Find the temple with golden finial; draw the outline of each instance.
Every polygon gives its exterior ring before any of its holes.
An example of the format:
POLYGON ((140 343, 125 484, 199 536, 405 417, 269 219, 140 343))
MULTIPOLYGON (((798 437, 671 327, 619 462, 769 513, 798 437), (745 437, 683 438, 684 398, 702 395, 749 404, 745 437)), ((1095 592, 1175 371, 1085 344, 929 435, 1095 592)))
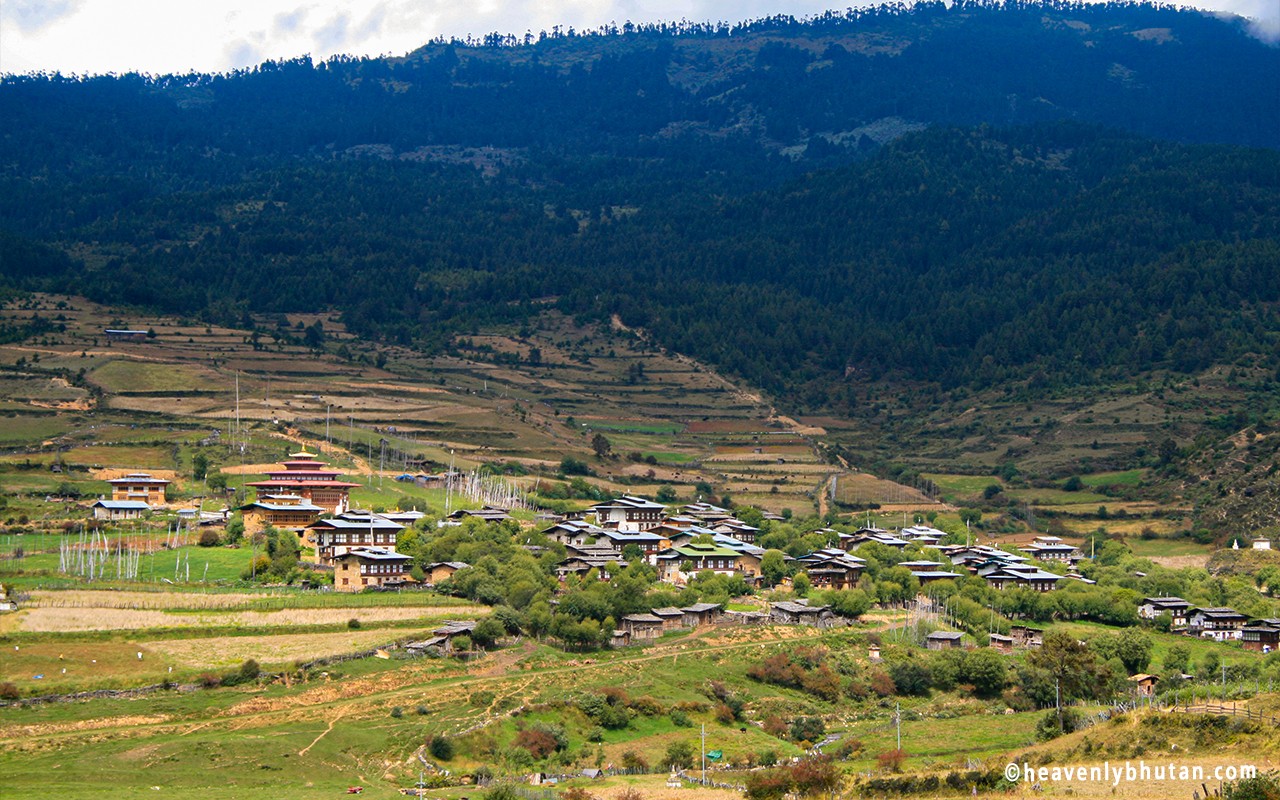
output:
POLYGON ((304 450, 289 455, 289 460, 281 464, 282 469, 268 471, 266 480, 245 484, 256 489, 260 498, 269 495, 296 495, 331 513, 342 514, 350 508, 349 491, 360 484, 340 480, 341 472, 328 468, 327 463, 317 460, 317 455, 304 450))

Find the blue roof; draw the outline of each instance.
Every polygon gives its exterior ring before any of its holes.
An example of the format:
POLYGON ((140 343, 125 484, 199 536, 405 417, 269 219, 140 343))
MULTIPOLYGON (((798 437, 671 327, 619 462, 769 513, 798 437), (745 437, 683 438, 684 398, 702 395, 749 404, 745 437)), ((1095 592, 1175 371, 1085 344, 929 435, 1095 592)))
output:
POLYGON ((140 501, 126 501, 104 500, 99 500, 91 507, 100 507, 112 510, 140 510, 145 511, 152 509, 147 503, 140 501))

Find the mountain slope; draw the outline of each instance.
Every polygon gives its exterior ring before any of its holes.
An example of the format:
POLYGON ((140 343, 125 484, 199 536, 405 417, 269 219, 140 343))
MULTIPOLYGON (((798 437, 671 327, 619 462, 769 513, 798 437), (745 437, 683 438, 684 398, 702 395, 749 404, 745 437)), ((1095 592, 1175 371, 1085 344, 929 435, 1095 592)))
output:
POLYGON ((82 292, 101 302, 138 304, 234 324, 251 311, 341 310, 352 331, 438 353, 483 326, 519 325, 550 302, 582 318, 619 318, 650 330, 658 342, 740 374, 796 407, 856 409, 866 379, 904 378, 945 389, 1021 384, 1039 390, 1113 379, 1155 368, 1191 373, 1217 361, 1251 357, 1274 367, 1280 167, 1274 147, 1280 146, 1280 51, 1248 38, 1238 22, 1150 6, 962 3, 828 15, 805 22, 778 17, 738 26, 668 26, 466 44, 433 43, 405 58, 283 62, 222 76, 11 77, 0 84, 0 246, 7 257, 0 276, 9 286, 82 292))

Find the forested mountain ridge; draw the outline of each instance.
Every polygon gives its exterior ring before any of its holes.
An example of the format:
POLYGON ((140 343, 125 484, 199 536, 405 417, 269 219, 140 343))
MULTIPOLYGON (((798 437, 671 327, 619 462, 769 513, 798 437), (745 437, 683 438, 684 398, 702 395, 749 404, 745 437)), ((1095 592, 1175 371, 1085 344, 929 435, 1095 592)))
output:
POLYGON ((1152 6, 960 3, 832 14, 804 22, 779 17, 739 26, 665 26, 429 45, 403 59, 294 60, 222 76, 7 77, 0 93, 0 279, 15 287, 55 289, 235 323, 251 312, 341 308, 352 331, 437 352, 485 325, 522 323, 552 299, 566 312, 647 327, 658 342, 740 374, 795 407, 851 410, 865 381, 894 376, 946 388, 1020 384, 1053 388, 1161 369, 1188 372, 1247 354, 1274 359, 1280 296, 1280 156, 1280 133, 1280 51, 1250 38, 1240 22, 1152 6))

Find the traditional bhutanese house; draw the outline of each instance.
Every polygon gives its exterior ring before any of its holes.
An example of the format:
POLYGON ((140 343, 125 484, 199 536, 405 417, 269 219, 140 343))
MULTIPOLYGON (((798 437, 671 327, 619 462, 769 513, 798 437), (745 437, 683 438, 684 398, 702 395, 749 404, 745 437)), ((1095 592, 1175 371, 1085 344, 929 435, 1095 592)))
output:
POLYGON ((404 526, 370 513, 348 512, 334 518, 317 520, 308 526, 304 540, 309 540, 316 549, 318 561, 327 565, 339 553, 350 547, 377 547, 394 549, 399 532, 403 530, 404 526))
POLYGON ((955 566, 961 566, 976 574, 984 567, 993 564, 997 565, 1022 564, 1030 561, 1027 557, 1006 552, 997 548, 985 546, 958 547, 944 548, 943 551, 955 566))
POLYGON ((715 545, 735 551, 737 555, 737 571, 744 577, 750 580, 758 578, 761 573, 761 565, 765 550, 754 545, 746 543, 726 534, 716 533, 712 537, 715 545))
POLYGON ((459 524, 466 518, 473 517, 481 519, 487 522, 499 522, 511 519, 508 510, 490 506, 485 506, 480 509, 459 509, 449 514, 446 519, 453 524, 459 524))
POLYGON ((1073 580, 1088 585, 1095 585, 1096 581, 1087 578, 1077 572, 1069 572, 1063 577, 1069 580, 1073 580))
POLYGON ((354 548, 337 555, 333 559, 335 575, 334 587, 336 591, 357 592, 371 586, 379 586, 389 583, 398 583, 410 579, 407 572, 411 557, 391 550, 378 548, 354 548))
POLYGON ((610 641, 610 647, 615 648, 624 647, 630 645, 630 635, 628 631, 624 629, 615 629, 612 633, 610 641))
POLYGON ((989 644, 991 648, 997 652, 1004 654, 1011 654, 1014 649, 1014 638, 995 633, 989 634, 989 644))
POLYGON ((567 558, 559 563, 556 568, 557 577, 562 581, 571 574, 582 575, 593 569, 597 570, 599 579, 603 581, 611 580, 612 575, 611 571, 615 564, 624 563, 621 552, 606 545, 569 545, 567 549, 567 558))
POLYGON ((1041 592, 1052 591, 1063 578, 1058 575, 1033 567, 1022 565, 1004 565, 979 574, 994 588, 1000 590, 1010 587, 1022 587, 1041 592))
POLYGON ((683 626, 684 613, 681 609, 673 607, 666 607, 652 610, 652 615, 661 619, 665 630, 670 630, 677 629, 683 626))
POLYGON ((645 556, 651 556, 671 546, 671 541, 654 529, 647 531, 624 531, 599 529, 597 543, 606 543, 621 552, 630 544, 636 545, 645 556))
POLYGON ((784 522, 787 518, 779 514, 766 511, 761 514, 763 519, 769 521, 784 522))
POLYGON ((1159 680, 1158 676, 1141 673, 1128 677, 1128 680, 1134 683, 1136 693, 1141 696, 1150 696, 1154 694, 1156 685, 1159 680))
POLYGON ((851 552, 855 551, 865 544, 874 543, 900 549, 906 547, 909 543, 884 531, 870 532, 859 531, 842 544, 847 544, 847 549, 851 552))
POLYGON ((1184 630, 1188 625, 1188 615, 1194 608, 1193 604, 1179 597, 1157 597, 1155 598, 1145 598, 1138 607, 1138 616, 1144 619, 1154 620, 1164 613, 1169 613, 1171 617, 1171 630, 1184 630))
POLYGON ((106 481, 112 486, 112 500, 119 501, 140 501, 151 506, 164 505, 166 501, 167 486, 171 483, 169 480, 152 477, 149 473, 139 472, 106 481))
POLYGON ((681 586, 701 572, 707 571, 730 576, 738 574, 738 555, 737 551, 714 544, 688 544, 683 546, 674 546, 663 551, 653 557, 660 580, 681 586))
POLYGON ((591 507, 600 526, 620 530, 642 531, 651 529, 661 523, 666 507, 662 504, 632 496, 625 495, 617 499, 597 504, 591 507))
POLYGON ((1032 628, 1027 626, 1015 625, 1010 627, 1010 636, 1016 646, 1020 647, 1033 649, 1041 647, 1043 643, 1043 630, 1032 628))
POLYGON ((1269 653, 1277 649, 1280 644, 1280 620, 1274 619, 1264 619, 1251 622, 1241 629, 1241 639, 1244 649, 1264 653, 1269 653))
POLYGON ((706 624, 712 624, 721 618, 724 612, 723 608, 720 604, 706 603, 699 603, 681 609, 684 616, 683 624, 687 627, 695 627, 706 624))
POLYGON ((260 495, 273 494, 277 495, 290 494, 298 495, 331 513, 345 512, 349 507, 349 490, 360 485, 338 479, 342 473, 328 468, 325 462, 318 461, 316 455, 304 450, 290 455, 288 461, 283 462, 280 469, 268 471, 266 480, 245 484, 256 489, 260 495))
POLYGON ((664 620, 652 614, 631 614, 621 617, 621 627, 628 632, 632 640, 645 639, 654 639, 661 635, 665 629, 664 620))
POLYGON ((926 635, 926 648, 930 650, 934 650, 957 649, 962 647, 962 638, 963 634, 959 632, 936 631, 926 635))
POLYGON ((770 618, 773 623, 782 624, 808 625, 818 627, 829 627, 834 621, 834 616, 828 606, 813 606, 803 603, 784 601, 779 601, 770 605, 770 618))
POLYGON ((473 634, 477 625, 476 621, 448 621, 443 626, 432 631, 433 637, 424 641, 414 642, 405 645, 405 649, 412 654, 421 655, 427 651, 434 650, 441 652, 448 652, 452 650, 452 640, 458 636, 469 636, 473 634))
POLYGON ((759 534, 759 529, 737 519, 726 519, 711 525, 712 530, 732 537, 747 544, 754 544, 759 534))
POLYGON ((140 519, 152 509, 147 503, 140 501, 110 500, 99 499, 91 505, 95 519, 114 520, 140 519))
POLYGON ((1032 544, 1018 549, 1032 558, 1043 561, 1056 561, 1066 563, 1073 563, 1081 558, 1081 554, 1077 548, 1064 542, 1059 537, 1047 536, 1037 536, 1032 544))
POLYGON ((681 510, 683 515, 696 518, 705 524, 717 522, 734 518, 731 511, 702 501, 684 506, 681 510))
POLYGON ((924 560, 901 562, 897 566, 907 567, 918 580, 922 586, 938 580, 954 580, 960 577, 960 574, 944 569, 942 563, 924 560))
POLYGON ((954 580, 962 577, 959 573, 943 570, 924 570, 912 572, 922 586, 941 580, 954 580))
POLYGON ((1190 612, 1188 619, 1189 632, 1193 635, 1220 641, 1241 639, 1241 630, 1248 621, 1247 617, 1229 608, 1221 607, 1219 608, 1198 608, 1190 612))
POLYGON ((710 529, 699 525, 692 525, 672 530, 664 524, 651 530, 656 533, 660 533, 668 538, 672 546, 685 546, 700 537, 709 537, 714 541, 717 534, 710 529))
POLYGON ((148 330, 122 329, 105 329, 104 334, 109 341, 126 341, 145 342, 148 337, 148 330))
POLYGON ((901 539, 918 544, 924 547, 936 546, 948 535, 940 530, 924 525, 917 525, 904 528, 898 531, 897 536, 901 539))
POLYGON ((571 556, 557 564, 555 569, 558 579, 563 581, 570 575, 585 575, 592 570, 597 570, 598 579, 602 581, 612 580, 612 569, 621 562, 621 558, 602 558, 575 556, 571 556))
MULTIPOLYGON (((254 533, 263 529, 269 525, 279 529, 299 531, 316 522, 324 510, 298 495, 260 495, 258 500, 238 508, 242 515, 246 532, 254 533)), ((314 545, 304 533, 304 542, 314 545)))
POLYGON ((593 543, 604 533, 604 529, 593 524, 578 520, 563 520, 541 531, 549 540, 568 545, 585 545, 593 543))
POLYGON ((835 589, 846 589, 855 587, 865 567, 866 561, 836 548, 826 548, 796 559, 797 563, 804 569, 810 580, 812 586, 816 588, 835 589))
POLYGON ((466 562, 453 561, 451 562, 434 562, 426 566, 424 570, 427 583, 431 585, 437 585, 450 578, 458 571, 470 567, 466 562))
POLYGON ((622 555, 620 550, 611 546, 607 541, 592 544, 580 545, 566 545, 565 549, 569 556, 581 556, 612 559, 618 561, 622 561, 622 555))
POLYGON ((397 523, 405 527, 411 527, 426 516, 424 512, 413 510, 399 511, 384 512, 377 515, 385 519, 397 523))
POLYGON ((696 517, 685 515, 666 516, 661 522, 660 525, 649 529, 668 534, 682 530, 691 526, 703 527, 703 521, 696 517))

